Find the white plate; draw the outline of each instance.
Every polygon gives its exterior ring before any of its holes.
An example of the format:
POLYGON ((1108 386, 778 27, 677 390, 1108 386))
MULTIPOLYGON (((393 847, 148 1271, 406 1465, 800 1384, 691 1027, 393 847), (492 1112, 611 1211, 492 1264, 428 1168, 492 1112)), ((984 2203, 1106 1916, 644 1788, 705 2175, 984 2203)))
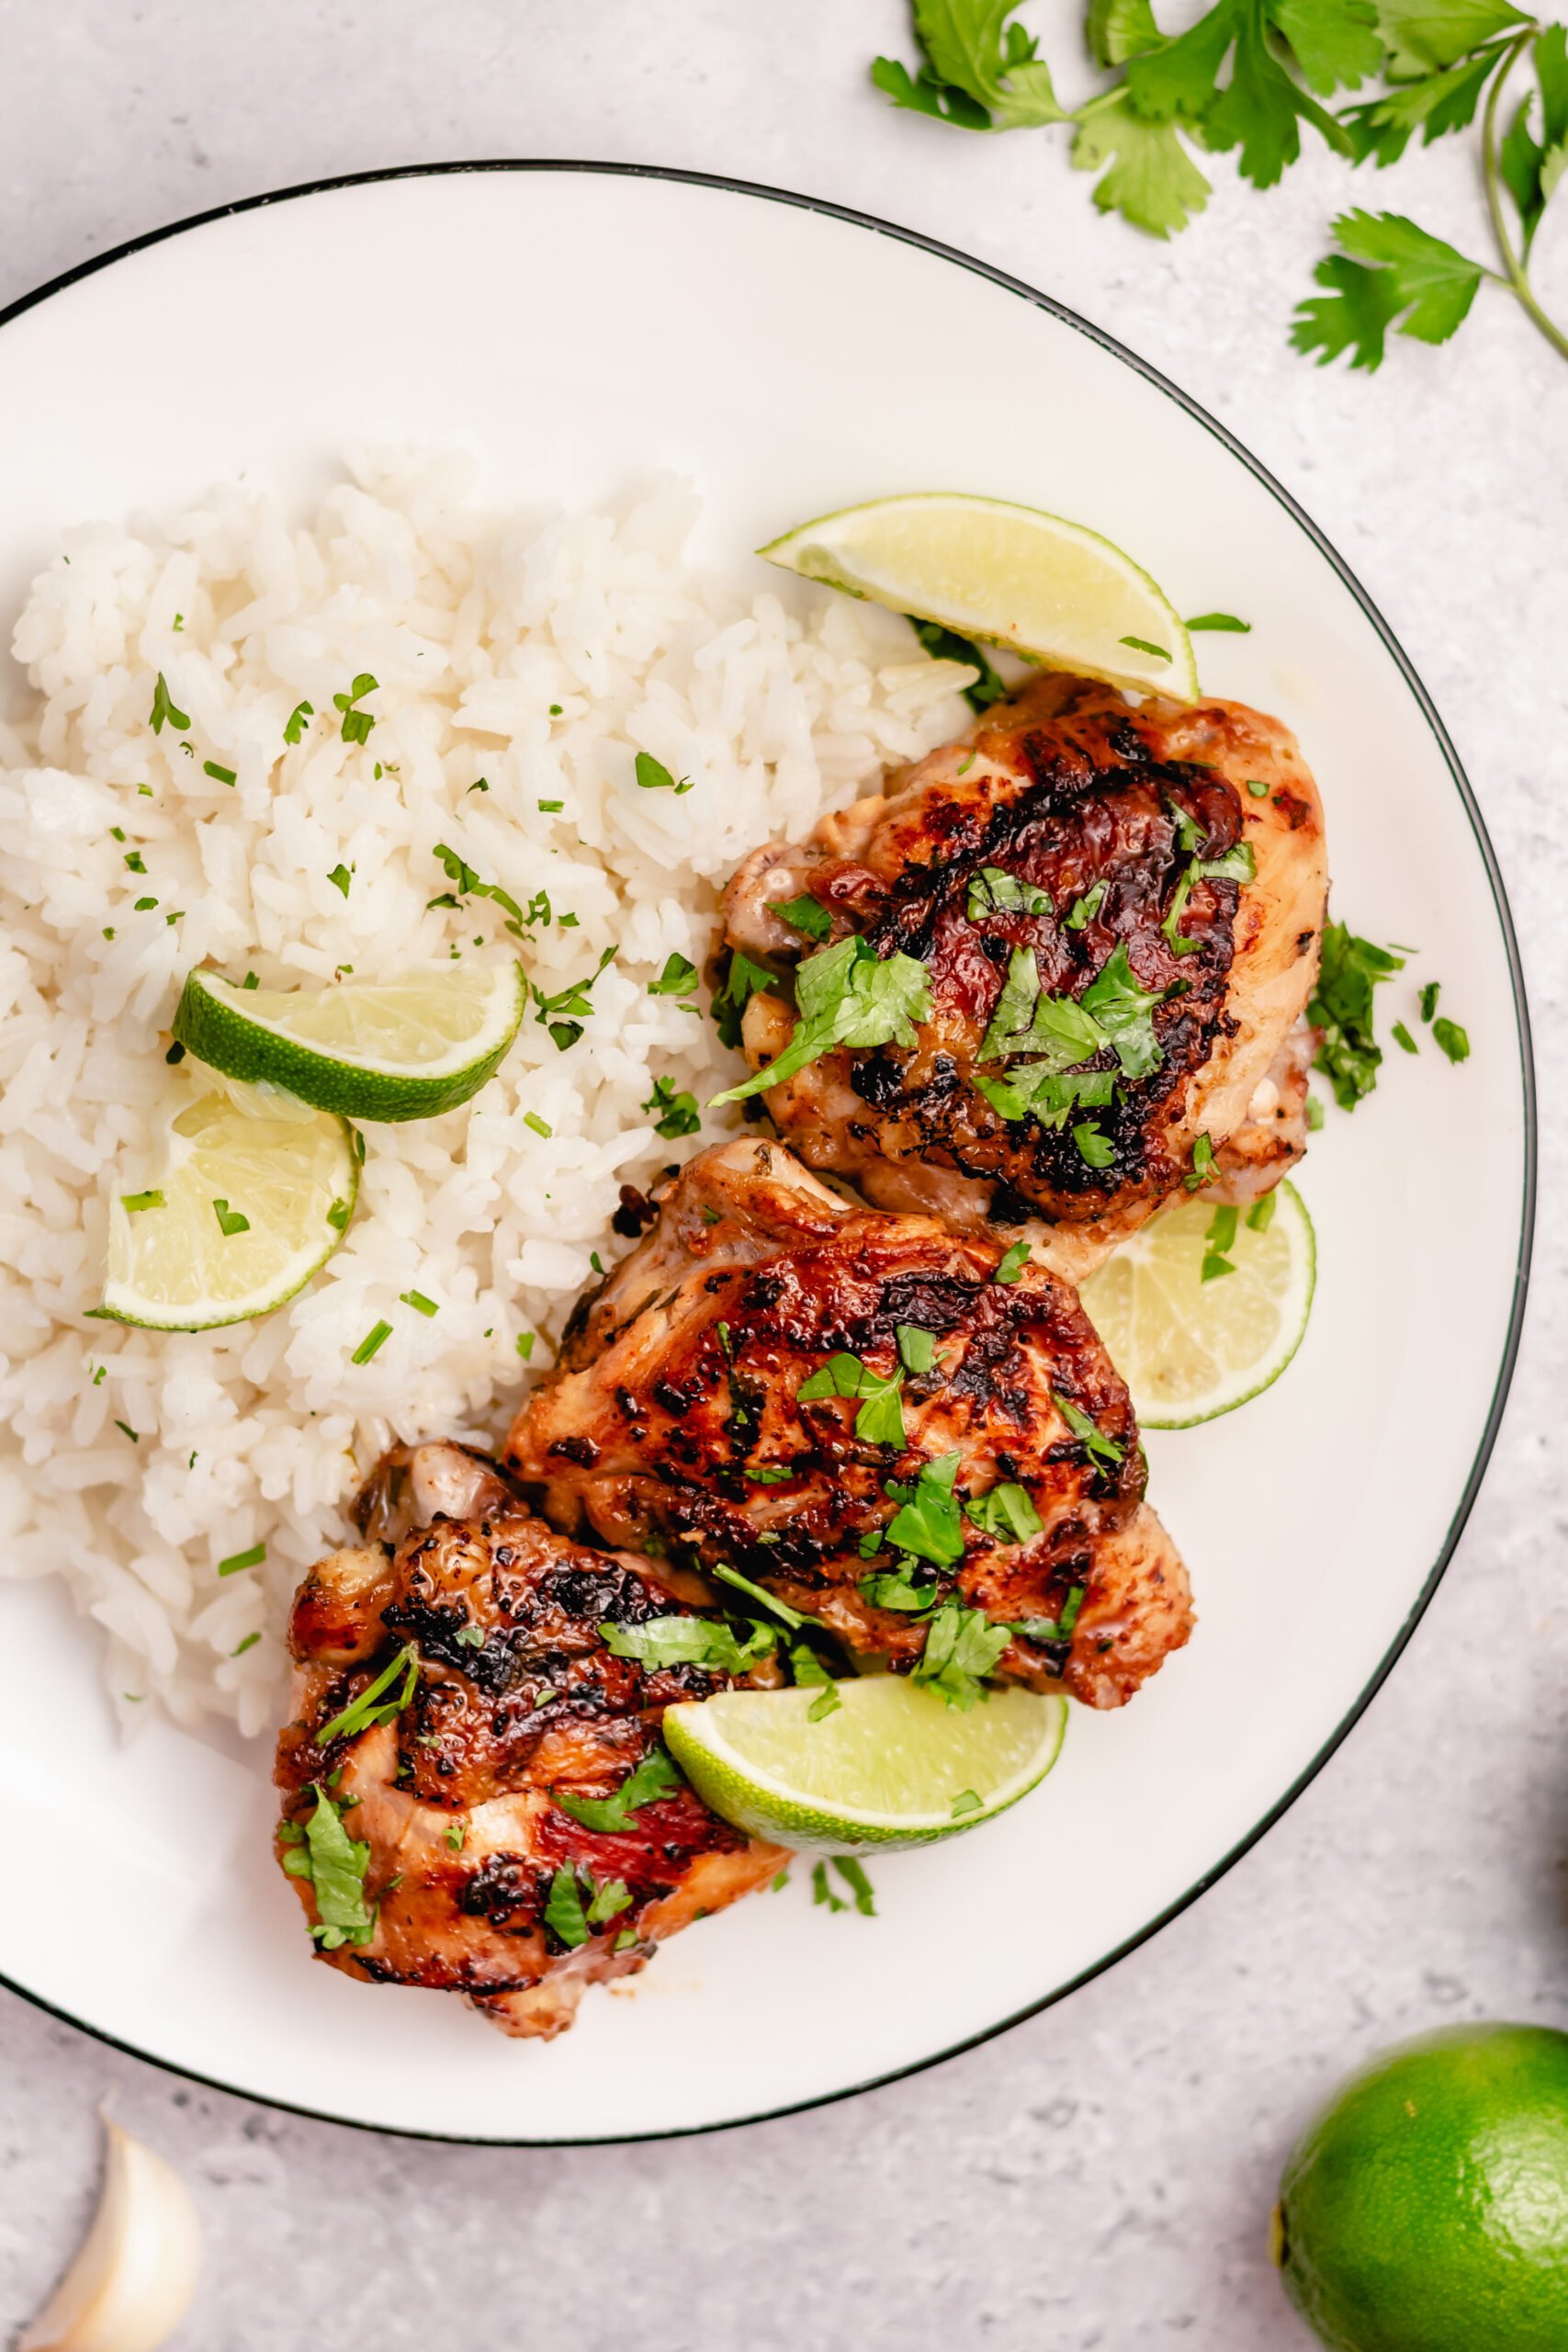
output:
MULTIPOLYGON (((630 1991, 590 1996, 575 2031, 549 2047, 507 2044, 455 2001, 361 1986, 310 1962, 297 1905, 269 1860, 267 1761, 158 1728, 121 1755, 97 1695, 92 1635, 46 1587, 1 1589, 9 1668, 0 1722, 0 1819, 7 1841, 0 1967, 12 1984, 99 2033, 221 2086, 349 2121, 417 2132, 534 2143, 683 2132, 825 2099, 948 2053, 1062 1995, 1170 1917, 1276 1817, 1354 1718, 1406 1637, 1458 1536, 1493 1439, 1521 1311, 1532 1202, 1533 1119, 1524 1002, 1503 890, 1472 797, 1425 695, 1364 595, 1292 503, 1217 426, 1098 334, 996 273, 874 223, 741 187, 555 165, 457 170, 336 185, 215 216, 111 255, 9 313, 0 335, 0 610, 10 612, 67 522, 177 500, 239 470, 305 496, 325 485, 345 445, 398 436, 471 446, 495 488, 592 500, 653 466, 689 469, 707 492, 704 556, 745 571, 751 548, 809 514, 912 487, 965 488, 1077 516, 1133 551, 1188 614, 1220 607, 1251 619, 1253 635, 1199 639, 1206 684, 1277 711, 1298 730, 1324 788, 1338 910, 1378 939, 1413 942, 1474 1046, 1465 1067, 1393 1053, 1377 1096, 1316 1137, 1302 1183, 1321 1237, 1317 1306, 1302 1353, 1276 1389, 1233 1419, 1150 1442, 1153 1496, 1191 1566, 1201 1620, 1194 1641, 1121 1716, 1075 1715, 1062 1764, 1039 1795, 969 1839, 875 1863, 876 1920, 812 1908, 805 1876, 676 1939, 630 1991)), ((1381 1014, 1412 1013, 1409 976, 1381 1014)))

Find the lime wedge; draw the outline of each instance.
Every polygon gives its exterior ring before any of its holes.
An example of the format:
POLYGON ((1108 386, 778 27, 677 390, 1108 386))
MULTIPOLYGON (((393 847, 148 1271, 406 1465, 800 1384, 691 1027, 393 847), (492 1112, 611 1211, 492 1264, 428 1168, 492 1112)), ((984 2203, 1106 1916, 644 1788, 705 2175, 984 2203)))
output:
POLYGON ((1315 1279, 1315 1242, 1310 1217, 1292 1184, 1282 1182, 1249 1209, 1224 1210, 1198 1198, 1166 1210, 1142 1227, 1081 1285, 1080 1299, 1130 1390, 1139 1423, 1153 1429, 1182 1429, 1230 1411, 1270 1385, 1292 1362, 1308 1323, 1315 1279))
POLYGON ((830 1852, 920 1844, 962 1832, 997 1815, 1035 1787, 1055 1763, 1066 1730, 1066 1700, 1016 1689, 996 1690, 970 1713, 950 1708, 940 1696, 895 1675, 875 1674, 835 1685, 840 1704, 819 1722, 809 1719, 822 1694, 809 1686, 778 1690, 733 1690, 670 1707, 663 1718, 664 1736, 673 1757, 705 1803, 748 1833, 800 1849, 830 1852))
POLYGON ((1021 505, 957 492, 926 492, 880 500, 814 519, 760 549, 766 560, 809 578, 1013 650, 1046 666, 1194 702, 1201 692, 1190 638, 1175 610, 1150 576, 1112 543, 1080 525, 1021 505))
POLYGON ((384 981, 344 982, 323 989, 284 991, 243 989, 208 970, 190 973, 173 1020, 174 1035, 195 1057, 231 1077, 276 1085, 316 1107, 355 1120, 399 1121, 435 1116, 468 1101, 492 1075, 513 1041, 526 1006, 526 985, 521 966, 512 960, 489 967, 445 966, 412 971, 384 981))
POLYGON ((117 1192, 110 1204, 107 1278, 101 1313, 119 1321, 163 1329, 192 1330, 237 1322, 272 1312, 296 1294, 335 1250, 353 1215, 360 1178, 355 1136, 344 1121, 330 1114, 279 1115, 264 1090, 228 1084, 220 1091, 202 1091, 202 1072, 174 1096, 162 1140, 161 1163, 139 1193, 117 1192))

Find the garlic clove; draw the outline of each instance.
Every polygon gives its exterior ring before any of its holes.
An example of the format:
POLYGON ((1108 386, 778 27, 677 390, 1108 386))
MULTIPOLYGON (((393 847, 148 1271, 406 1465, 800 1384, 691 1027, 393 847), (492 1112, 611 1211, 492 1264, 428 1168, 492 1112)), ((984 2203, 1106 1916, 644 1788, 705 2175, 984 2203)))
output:
POLYGON ((178 2325, 193 2299, 199 2262, 199 2227, 186 2186, 164 2159, 104 2115, 107 2142, 104 2181, 96 2213, 73 2263, 47 2306, 19 2339, 15 2352, 155 2352, 178 2325))

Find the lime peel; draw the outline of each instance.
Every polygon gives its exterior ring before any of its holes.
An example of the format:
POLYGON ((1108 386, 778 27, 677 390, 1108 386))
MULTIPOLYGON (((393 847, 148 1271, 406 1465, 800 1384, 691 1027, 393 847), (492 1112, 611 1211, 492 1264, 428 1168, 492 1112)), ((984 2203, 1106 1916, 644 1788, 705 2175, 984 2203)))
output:
POLYGON ((495 1071, 513 1040, 526 1007, 527 990, 522 966, 510 958, 501 965, 433 967, 406 971, 381 980, 343 981, 327 989, 288 991, 243 989, 211 971, 197 970, 188 976, 173 1023, 174 1036, 196 1058, 234 1080, 276 1085, 314 1107, 360 1121, 391 1122, 440 1115, 471 1098, 495 1071))
POLYGON ((1120 687, 1194 702, 1201 693, 1190 638, 1178 613, 1150 576, 1113 543, 1082 525, 1020 504, 966 493, 932 492, 885 498, 822 515, 784 534, 758 550, 767 560, 852 594, 1014 651, 1047 667, 1100 679, 1120 687))
POLYGON ((1039 1784, 1055 1763, 1065 1735, 1067 1702, 1059 1696, 1010 1688, 991 1691, 985 1704, 964 1713, 901 1677, 880 1673, 836 1684, 840 1705, 819 1722, 809 1720, 816 1690, 726 1690, 705 1702, 682 1702, 666 1711, 662 1729, 671 1755, 711 1809, 750 1834, 805 1850, 830 1853, 921 1844, 965 1832, 1006 1809, 1039 1784))

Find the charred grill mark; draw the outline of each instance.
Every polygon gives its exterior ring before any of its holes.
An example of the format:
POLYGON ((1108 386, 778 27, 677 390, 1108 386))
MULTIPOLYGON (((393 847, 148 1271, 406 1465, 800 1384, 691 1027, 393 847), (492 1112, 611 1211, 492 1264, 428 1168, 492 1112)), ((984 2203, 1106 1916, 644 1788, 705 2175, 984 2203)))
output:
POLYGON ((457 1909, 467 1917, 485 1919, 492 1926, 515 1933, 531 1932, 540 1925, 551 1872, 520 1853, 498 1852, 489 1855, 466 1876, 457 1899, 457 1909))
POLYGON ((550 1455, 570 1461, 585 1469, 592 1469, 596 1465, 599 1456, 599 1448, 595 1441, 585 1435, 569 1434, 555 1441, 549 1448, 550 1455))

